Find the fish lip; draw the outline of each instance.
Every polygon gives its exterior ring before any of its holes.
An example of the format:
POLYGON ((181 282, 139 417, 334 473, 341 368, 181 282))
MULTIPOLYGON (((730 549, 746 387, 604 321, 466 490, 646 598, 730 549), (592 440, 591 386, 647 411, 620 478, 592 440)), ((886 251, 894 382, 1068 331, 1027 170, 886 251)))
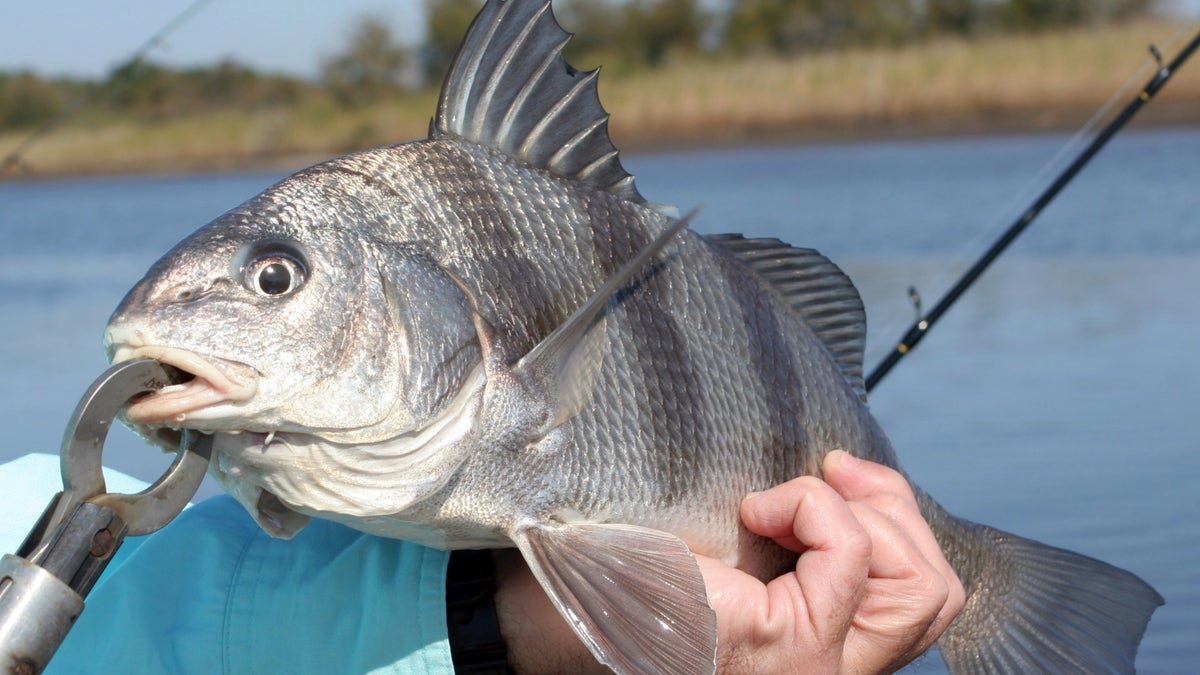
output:
POLYGON ((134 347, 127 345, 115 345, 113 351, 112 364, 138 358, 150 358, 192 375, 193 379, 184 383, 167 387, 137 400, 126 407, 123 415, 130 424, 150 426, 162 425, 179 426, 195 413, 222 404, 238 404, 250 400, 257 391, 258 372, 246 364, 214 357, 207 357, 188 350, 171 347, 148 345, 134 347))

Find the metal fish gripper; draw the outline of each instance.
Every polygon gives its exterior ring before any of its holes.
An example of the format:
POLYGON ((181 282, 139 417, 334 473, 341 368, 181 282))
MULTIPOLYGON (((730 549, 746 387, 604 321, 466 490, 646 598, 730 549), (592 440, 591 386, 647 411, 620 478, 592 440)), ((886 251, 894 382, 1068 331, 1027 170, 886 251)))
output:
POLYGON ((42 672, 84 608, 84 600, 126 536, 141 536, 159 530, 177 516, 194 496, 206 472, 211 453, 212 436, 184 431, 173 463, 155 483, 136 495, 107 493, 102 467, 102 452, 109 428, 123 408, 134 399, 177 382, 185 375, 156 361, 143 359, 117 363, 98 378, 82 397, 66 428, 60 453, 63 490, 54 496, 16 554, 0 557, 0 675, 33 675, 42 672))

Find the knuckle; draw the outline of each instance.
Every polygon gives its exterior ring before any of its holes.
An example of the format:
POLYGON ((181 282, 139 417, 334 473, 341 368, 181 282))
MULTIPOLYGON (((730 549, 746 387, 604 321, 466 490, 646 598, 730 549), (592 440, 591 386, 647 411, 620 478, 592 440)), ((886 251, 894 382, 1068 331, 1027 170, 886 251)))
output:
POLYGON ((842 535, 842 540, 840 544, 846 555, 857 560, 868 561, 873 551, 873 542, 871 536, 862 526, 847 529, 842 535))
POLYGON ((965 588, 956 574, 951 573, 950 577, 947 579, 948 591, 948 597, 944 607, 951 616, 956 615, 965 607, 966 599, 965 588))
POLYGON ((914 609, 931 618, 942 612, 951 602, 953 598, 952 583, 929 564, 916 566, 916 572, 908 579, 909 591, 914 599, 914 609))
POLYGON ((945 606, 950 596, 950 592, 949 585, 944 577, 939 574, 933 573, 924 575, 924 582, 923 586, 929 600, 929 604, 939 610, 945 606))
POLYGON ((875 495, 872 499, 871 506, 895 523, 903 523, 908 521, 913 517, 920 517, 919 512, 914 501, 900 494, 893 492, 888 492, 875 495))

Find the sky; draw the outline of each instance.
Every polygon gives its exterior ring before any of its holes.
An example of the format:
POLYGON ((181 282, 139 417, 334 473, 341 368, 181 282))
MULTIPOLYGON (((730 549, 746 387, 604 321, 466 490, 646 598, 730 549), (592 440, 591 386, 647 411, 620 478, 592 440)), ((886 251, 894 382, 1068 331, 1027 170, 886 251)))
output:
MULTIPOLYGON (((209 65, 229 57, 263 71, 314 76, 321 58, 341 51, 358 18, 369 14, 386 19, 398 41, 417 42, 423 31, 422 0, 211 0, 148 55, 152 60, 174 66, 209 65)), ((40 74, 100 78, 130 57, 144 43, 195 0, 4 0, 0 14, 0 70, 30 69, 40 74)))
MULTIPOLYGON (((207 0, 200 10, 149 54, 152 60, 174 66, 210 65, 228 57, 259 70, 310 77, 316 76, 321 58, 337 53, 345 44, 358 18, 367 15, 379 16, 389 23, 397 40, 415 44, 423 32, 423 0, 207 0)), ((4 0, 0 15, 0 71, 29 69, 43 75, 103 78, 114 67, 126 61, 146 41, 196 0, 4 0)), ((1200 0, 1173 0, 1193 16, 1200 15, 1200 0)))

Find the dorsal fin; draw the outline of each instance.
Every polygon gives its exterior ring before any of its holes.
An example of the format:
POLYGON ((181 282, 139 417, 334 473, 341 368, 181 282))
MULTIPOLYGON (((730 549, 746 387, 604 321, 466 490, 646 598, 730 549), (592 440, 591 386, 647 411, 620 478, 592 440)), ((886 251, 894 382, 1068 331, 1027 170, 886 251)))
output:
POLYGON ((452 136, 488 146, 558 175, 580 181, 640 204, 644 202, 630 174, 623 169, 608 133, 608 115, 599 102, 596 82, 599 69, 581 73, 568 64, 560 51, 571 37, 554 19, 549 0, 488 0, 470 27, 444 81, 435 118, 431 127, 431 137, 452 136))
POLYGON ((863 378, 863 364, 866 335, 866 314, 861 298, 851 280, 839 267, 815 250, 794 247, 774 238, 749 239, 737 234, 718 234, 705 237, 711 242, 730 252, 780 294, 829 350, 843 375, 862 400, 866 401, 866 390, 863 378))

